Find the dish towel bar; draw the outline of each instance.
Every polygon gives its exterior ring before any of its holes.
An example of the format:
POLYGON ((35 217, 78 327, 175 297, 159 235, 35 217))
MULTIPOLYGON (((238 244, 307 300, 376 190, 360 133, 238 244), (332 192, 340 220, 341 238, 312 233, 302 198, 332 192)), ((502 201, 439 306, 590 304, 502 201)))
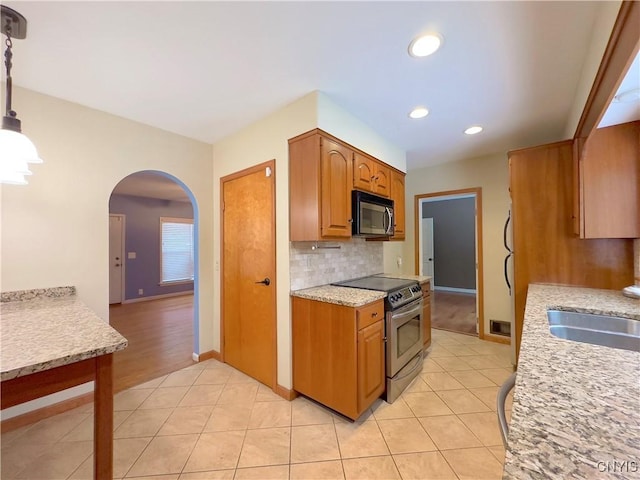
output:
POLYGON ((513 372, 503 384, 500 388, 497 397, 497 412, 502 440, 504 447, 507 448, 507 440, 509 428, 506 417, 505 405, 507 396, 514 387, 516 378, 516 372, 513 372))

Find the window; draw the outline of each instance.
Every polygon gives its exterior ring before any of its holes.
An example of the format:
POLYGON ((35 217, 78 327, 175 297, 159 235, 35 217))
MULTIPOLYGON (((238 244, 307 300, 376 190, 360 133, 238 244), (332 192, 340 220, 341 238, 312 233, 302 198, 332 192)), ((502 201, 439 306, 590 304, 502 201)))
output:
POLYGON ((164 284, 189 281, 193 281, 194 277, 193 219, 161 217, 160 222, 161 227, 160 231, 161 251, 161 276, 160 283, 164 284))

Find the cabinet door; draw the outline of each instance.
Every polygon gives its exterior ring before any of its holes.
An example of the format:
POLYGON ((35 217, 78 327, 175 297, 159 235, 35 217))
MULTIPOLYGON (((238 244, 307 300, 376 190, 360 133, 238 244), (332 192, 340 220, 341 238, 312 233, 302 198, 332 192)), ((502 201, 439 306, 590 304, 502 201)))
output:
POLYGON ((640 121, 636 121, 595 130, 586 141, 582 157, 578 161, 582 223, 581 238, 640 238, 640 216, 638 212, 640 208, 640 121))
POLYGON ((516 349, 518 355, 523 323, 527 291, 529 283, 555 283, 616 290, 633 283, 632 241, 619 239, 596 239, 587 241, 574 237, 572 225, 572 187, 573 149, 571 140, 533 148, 509 152, 510 188, 512 200, 513 250, 517 252, 514 258, 514 289, 516 349))
POLYGON ((353 186, 355 189, 372 192, 373 190, 373 182, 375 178, 374 165, 370 158, 363 155, 355 151, 353 159, 353 179, 354 181, 353 186))
POLYGON ((375 401, 385 391, 385 368, 384 345, 384 324, 381 320, 358 331, 358 410, 361 412, 375 401))
POLYGON ((401 240, 405 239, 405 174, 391 170, 391 197, 394 202, 395 228, 393 239, 401 240))
POLYGON ((321 143, 321 215, 322 219, 321 232, 321 237, 350 237, 352 230, 351 200, 352 182, 352 158, 353 152, 345 146, 323 137, 321 143))
POLYGON ((388 197, 390 196, 391 170, 387 167, 380 163, 375 162, 374 175, 374 193, 381 196, 388 197))

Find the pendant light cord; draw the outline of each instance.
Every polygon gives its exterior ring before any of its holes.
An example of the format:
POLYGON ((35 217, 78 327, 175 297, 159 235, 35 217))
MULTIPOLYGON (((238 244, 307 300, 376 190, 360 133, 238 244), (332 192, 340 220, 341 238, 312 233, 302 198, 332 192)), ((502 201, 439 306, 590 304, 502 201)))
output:
POLYGON ((12 58, 12 45, 10 21, 6 28, 7 38, 5 42, 6 48, 4 55, 5 59, 6 75, 6 111, 5 115, 9 117, 16 117, 16 112, 12 111, 12 80, 11 76, 12 58))

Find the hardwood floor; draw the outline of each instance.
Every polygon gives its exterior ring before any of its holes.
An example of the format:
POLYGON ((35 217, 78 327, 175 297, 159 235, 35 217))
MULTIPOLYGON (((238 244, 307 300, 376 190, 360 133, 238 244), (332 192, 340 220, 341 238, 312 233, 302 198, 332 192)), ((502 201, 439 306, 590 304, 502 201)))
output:
POLYGON ((432 293, 432 328, 466 334, 476 336, 476 295, 434 290, 432 293))
POLYGON ((110 325, 122 334, 129 341, 129 345, 124 351, 114 353, 114 391, 120 391, 193 364, 192 356, 193 350, 193 295, 180 296, 129 304, 118 304, 110 306, 110 325))

